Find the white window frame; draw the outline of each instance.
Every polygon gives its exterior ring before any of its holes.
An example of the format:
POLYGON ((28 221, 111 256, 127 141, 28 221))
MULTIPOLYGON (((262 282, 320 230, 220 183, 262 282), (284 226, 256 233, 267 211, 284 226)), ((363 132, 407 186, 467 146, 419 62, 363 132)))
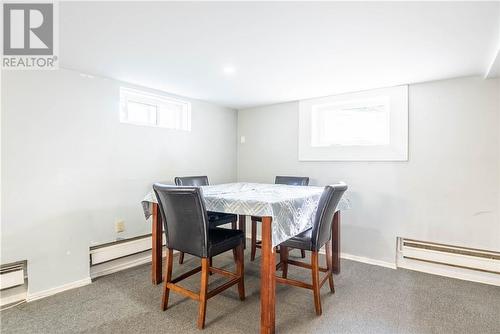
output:
POLYGON ((120 87, 120 122, 130 124, 141 126, 159 127, 183 131, 191 131, 191 104, 190 102, 161 95, 155 94, 140 90, 126 87, 120 87), (128 117, 128 102, 138 103, 152 106, 156 108, 154 120, 154 123, 130 121, 128 117), (183 117, 181 126, 171 125, 163 125, 159 123, 160 119, 159 113, 161 108, 169 106, 170 105, 175 105, 180 106, 185 114, 183 117))
POLYGON ((298 153, 299 161, 408 161, 408 85, 394 87, 385 88, 313 99, 303 100, 299 102, 299 122, 298 153), (389 144, 385 145, 336 145, 314 146, 312 140, 314 110, 319 106, 340 104, 344 103, 348 104, 357 101, 378 99, 381 98, 388 98, 389 102, 389 116, 390 124, 389 126, 390 136, 389 144))

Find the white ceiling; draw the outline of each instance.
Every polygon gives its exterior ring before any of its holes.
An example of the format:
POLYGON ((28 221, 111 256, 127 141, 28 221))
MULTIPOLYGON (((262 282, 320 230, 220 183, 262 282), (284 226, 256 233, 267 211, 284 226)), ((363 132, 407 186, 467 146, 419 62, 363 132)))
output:
POLYGON ((268 2, 240 3, 120 2, 60 2, 60 54, 61 66, 166 91, 175 94, 209 101, 236 108, 268 104, 366 89, 469 75, 485 75, 500 45, 500 3, 432 2, 304 3, 268 2), (234 74, 224 74, 224 66, 233 66, 234 74))

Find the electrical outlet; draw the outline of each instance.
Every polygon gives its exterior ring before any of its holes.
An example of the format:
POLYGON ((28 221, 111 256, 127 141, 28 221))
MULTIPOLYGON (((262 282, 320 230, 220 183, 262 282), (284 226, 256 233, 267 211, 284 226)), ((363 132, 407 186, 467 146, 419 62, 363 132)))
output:
POLYGON ((124 232, 125 230, 125 221, 123 220, 119 220, 115 221, 115 231, 118 233, 124 232))

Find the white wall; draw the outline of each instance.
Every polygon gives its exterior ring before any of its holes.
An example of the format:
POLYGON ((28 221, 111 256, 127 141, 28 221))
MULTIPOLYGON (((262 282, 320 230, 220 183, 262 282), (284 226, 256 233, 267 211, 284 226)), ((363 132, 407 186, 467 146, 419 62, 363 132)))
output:
POLYGON ((411 85, 409 91, 409 162, 299 162, 297 158, 298 126, 298 101, 238 111, 238 134, 246 137, 246 143, 238 145, 238 179, 244 181, 273 182, 275 175, 298 175, 311 176, 311 184, 322 185, 341 180, 348 182, 353 210, 344 212, 342 224, 342 252, 395 264, 396 236, 500 251, 500 79, 486 80, 470 77, 411 85))
POLYGON ((171 181, 175 175, 208 174, 212 183, 235 181, 238 161, 238 180, 272 182, 276 174, 309 175, 313 184, 322 185, 343 179, 349 184, 353 209, 345 212, 342 227, 342 252, 394 263, 396 236, 400 236, 500 251, 500 80, 483 80, 479 78, 466 78, 410 85, 410 160, 406 162, 298 162, 297 157, 298 102, 293 102, 239 111, 237 118, 236 111, 193 100, 192 133, 119 124, 119 82, 102 78, 87 79, 72 71, 48 71, 2 72, 2 162, 1 263, 25 259, 29 261, 30 292, 34 293, 88 277, 88 246, 150 232, 150 225, 145 223, 139 202, 152 183, 159 180, 171 181), (126 233, 114 233, 115 219, 125 219, 126 233), (246 136, 246 144, 236 144, 236 126, 238 122, 238 134, 246 136))
POLYGON ((162 128, 142 127, 119 123, 119 82, 102 78, 86 78, 73 71, 60 70, 56 71, 2 71, 2 163, 1 262, 5 263, 24 259, 28 260, 30 294, 89 277, 89 246, 111 241, 118 237, 127 237, 150 233, 150 225, 145 222, 141 209, 140 201, 155 181, 171 181, 175 175, 207 174, 212 183, 228 182, 236 180, 236 134, 237 118, 236 111, 192 99, 192 132, 182 132, 162 128), (116 219, 125 219, 126 232, 117 235, 113 229, 116 219))

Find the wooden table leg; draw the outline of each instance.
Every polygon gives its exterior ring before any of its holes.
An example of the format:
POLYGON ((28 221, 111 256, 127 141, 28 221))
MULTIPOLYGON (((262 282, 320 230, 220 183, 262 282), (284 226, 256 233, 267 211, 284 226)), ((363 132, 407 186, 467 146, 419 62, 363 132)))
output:
POLYGON ((261 252, 262 256, 261 263, 261 321, 260 332, 263 334, 273 334, 275 331, 275 258, 274 247, 272 247, 272 232, 271 225, 272 221, 271 217, 262 217, 262 245, 261 252))
POLYGON ((162 240, 162 232, 163 232, 161 215, 159 212, 158 204, 152 202, 152 265, 151 270, 152 283, 156 285, 162 283, 162 247, 163 249, 162 240))
POLYGON ((333 218, 332 227, 332 261, 333 263, 332 268, 334 274, 340 274, 340 221, 341 223, 340 211, 336 211, 333 218))
POLYGON ((239 217, 238 221, 239 225, 238 229, 242 231, 243 231, 244 235, 245 235, 244 244, 244 249, 246 249, 246 216, 244 215, 239 215, 239 217))

